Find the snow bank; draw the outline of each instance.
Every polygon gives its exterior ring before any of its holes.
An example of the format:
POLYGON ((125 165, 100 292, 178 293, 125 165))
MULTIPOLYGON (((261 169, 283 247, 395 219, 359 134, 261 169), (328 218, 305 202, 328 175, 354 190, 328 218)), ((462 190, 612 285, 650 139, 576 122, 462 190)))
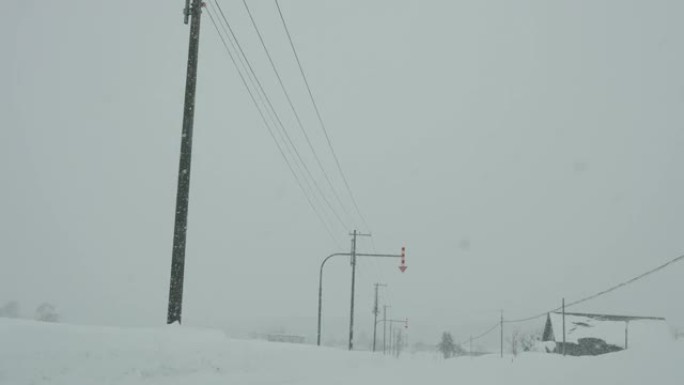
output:
POLYGON ((63 384, 67 385, 138 384, 365 384, 421 385, 431 383, 518 384, 642 384, 651 382, 665 384, 684 384, 684 344, 668 342, 657 349, 645 350, 635 349, 597 357, 563 357, 547 354, 529 354, 501 359, 494 355, 475 358, 464 357, 445 361, 430 355, 405 356, 395 359, 363 352, 353 352, 309 346, 227 339, 222 332, 174 326, 151 329, 128 329, 80 326, 0 319, 0 384, 63 384))

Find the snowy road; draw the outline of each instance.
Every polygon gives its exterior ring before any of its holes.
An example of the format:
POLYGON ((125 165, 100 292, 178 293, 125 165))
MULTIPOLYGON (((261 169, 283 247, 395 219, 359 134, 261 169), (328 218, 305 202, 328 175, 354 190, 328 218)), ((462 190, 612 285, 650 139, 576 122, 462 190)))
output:
POLYGON ((308 346, 228 339, 219 331, 166 327, 155 329, 128 329, 67 325, 0 319, 0 384, 22 385, 35 384, 93 385, 98 384, 304 384, 409 384, 414 385, 455 383, 482 384, 645 384, 684 384, 684 344, 680 342, 667 344, 651 350, 635 350, 596 357, 570 357, 533 353, 501 359, 495 356, 444 360, 430 355, 410 356, 394 359, 362 352, 351 352, 308 346))

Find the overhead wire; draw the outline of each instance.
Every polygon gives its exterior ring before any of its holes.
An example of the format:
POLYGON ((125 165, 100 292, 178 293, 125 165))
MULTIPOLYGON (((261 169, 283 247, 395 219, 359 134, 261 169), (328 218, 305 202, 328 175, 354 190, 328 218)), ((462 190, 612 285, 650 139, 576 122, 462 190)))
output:
MULTIPOLYGON (((582 298, 568 303, 564 306, 566 308, 580 304, 594 299, 619 289, 644 278, 678 262, 684 260, 684 255, 681 255, 654 268, 627 280, 591 295, 582 298)), ((560 311, 563 307, 563 305, 535 315, 523 318, 511 320, 501 320, 477 336, 466 339, 458 343, 459 345, 485 337, 498 328, 503 324, 521 323, 537 319, 547 315, 548 313, 560 311)))
POLYGON ((471 341, 475 341, 480 339, 488 335, 495 330, 500 327, 500 322, 495 323, 493 326, 475 337, 469 338, 463 341, 458 343, 457 345, 462 345, 467 342, 471 341))
POLYGON ((352 202, 356 212, 366 229, 366 230, 370 230, 366 220, 358 206, 357 202, 351 189, 347 178, 342 168, 341 164, 333 146, 321 113, 315 99, 300 59, 294 44, 292 36, 288 27, 280 6, 278 0, 274 0, 290 45, 298 66, 300 72, 320 125, 325 137, 329 148, 334 159, 339 173, 344 183, 347 192, 352 202))
MULTIPOLYGON (((328 200, 293 142, 242 47, 218 1, 214 0, 215 7, 218 11, 216 17, 207 9, 211 20, 222 42, 263 122, 297 184, 304 194, 307 202, 316 215, 328 234, 338 246, 337 239, 332 233, 321 213, 316 207, 302 180, 311 187, 309 179, 330 211, 341 225, 346 229, 346 225, 328 200), (305 170, 301 180, 293 166, 285 152, 300 162, 293 163, 305 170), (269 117, 273 125, 278 126, 282 129, 274 131, 269 122, 269 117), (248 78, 245 78, 240 68, 241 64, 248 78), (222 28, 228 40, 224 38, 218 25, 222 28), (232 46, 235 55, 231 53, 228 43, 232 46), (281 144, 276 137, 276 133, 280 136, 281 144), (252 85, 251 89, 248 82, 252 85)), ((299 127, 337 203, 347 217, 352 217, 342 201, 309 136, 295 107, 291 97, 272 57, 247 2, 243 0, 243 3, 284 95, 299 127)), ((295 48, 290 34, 279 6, 278 7, 279 14, 284 26, 289 41, 318 119, 339 172, 356 213, 365 227, 370 228, 361 212, 344 173, 331 141, 295 48)), ((387 302, 391 305, 391 295, 387 289, 387 302)), ((373 250, 377 253, 374 240, 372 242, 373 250)), ((377 268, 373 262, 374 271, 378 272, 377 268)))
POLYGON ((322 163, 318 154, 313 145, 309 136, 295 107, 291 97, 286 87, 269 50, 252 12, 246 0, 241 0, 244 6, 250 19, 252 25, 255 31, 267 57, 271 67, 276 77, 291 110, 308 146, 312 153, 317 164, 321 171, 337 202, 346 216, 351 217, 332 182, 328 173, 322 163))
MULTIPOLYGON (((281 8, 277 0, 274 1, 287 38, 292 51, 312 105, 329 149, 333 157, 338 171, 344 184, 347 193, 353 205, 355 212, 368 232, 370 227, 361 211, 336 153, 326 126, 303 67, 302 63, 294 43, 293 38, 288 26, 281 8)), ((247 5, 246 0, 242 0, 246 7, 259 36, 273 66, 275 71, 275 67, 258 30, 247 5)), ((376 275, 380 277, 380 281, 384 282, 385 280, 383 275, 378 268, 375 259, 371 263, 375 271, 376 275)), ((388 286, 385 291, 386 295, 386 301, 391 305, 391 290, 388 286)), ((378 253, 374 241, 371 237, 372 247, 375 253, 378 253)), ((340 198, 337 194, 335 198, 340 198)), ((277 77, 281 81, 280 76, 277 77)))
MULTIPOLYGON (((243 4, 250 18, 252 24, 269 61, 271 67, 275 74, 279 84, 301 131, 305 138, 310 149, 330 188, 333 193, 335 198, 345 214, 350 216, 344 204, 340 198, 311 141, 305 129, 300 116, 295 107, 291 97, 287 89, 267 46, 250 8, 246 1, 243 0, 243 4)), ((260 89, 266 98, 265 93, 239 42, 233 31, 219 3, 215 0, 215 3, 229 31, 225 33, 232 35, 238 48, 244 58, 246 66, 252 74, 253 82, 253 87, 260 89)), ((358 214, 365 226, 368 227, 366 222, 358 207, 344 175, 342 175, 346 187, 358 214)), ((329 148, 333 146, 325 130, 325 126, 323 126, 329 148)), ((275 119, 282 127, 282 123, 274 110, 275 119)), ((335 159, 338 166, 338 171, 341 171, 339 160, 335 159)), ((378 272, 377 267, 373 260, 373 267, 376 273, 378 272)), ((324 124, 319 112, 317 112, 320 122, 324 124)), ((313 177, 307 168, 307 172, 313 180, 313 177)), ((373 248, 376 253, 375 243, 373 240, 373 248)), ((308 81, 305 77, 304 79, 308 88, 308 81)), ((336 158, 336 154, 334 154, 334 149, 331 148, 334 157, 336 158)), ((391 298, 389 291, 386 296, 391 298)), ((309 90, 311 98, 314 95, 309 90)), ((331 210, 329 202, 326 202, 331 210)), ((304 71, 302 70, 300 62, 300 71, 304 71)), ((294 49, 292 42, 290 42, 293 49, 294 49)), ((315 104, 315 99, 311 101, 315 104)), ((391 299, 386 302, 391 303, 391 299)), ((270 103, 267 99, 266 103, 270 103)), ((323 195, 321 191, 318 192, 323 195)))
POLYGON ((227 28, 227 34, 232 37, 231 45, 234 41, 239 51, 239 57, 241 57, 248 72, 251 76, 252 84, 257 90, 257 95, 263 95, 262 99, 268 107, 267 112, 274 122, 281 129, 277 131, 283 141, 290 145, 285 147, 289 150, 290 154, 294 154, 299 163, 295 163, 306 172, 304 179, 310 188, 312 183, 320 197, 329 209, 344 231, 348 228, 335 209, 334 209, 312 174, 306 163, 301 156, 280 118, 270 99, 265 91, 263 86, 245 53, 224 12, 219 3, 215 0, 215 4, 227 28))
POLYGON ((267 112, 270 111, 285 137, 286 141, 294 153, 299 165, 303 168, 306 174, 323 201, 342 228, 346 231, 347 226, 338 213, 332 206, 308 167, 291 138, 265 90, 255 71, 243 49, 226 16, 217 0, 213 1, 218 10, 220 15, 235 43, 247 66, 255 81, 257 88, 262 94, 268 108, 267 112))
MULTIPOLYGON (((276 7, 299 70, 313 107, 321 129, 323 132, 329 149, 335 162, 338 171, 345 186, 346 191, 353 205, 355 212, 368 232, 370 227, 361 211, 347 179, 333 145, 326 126, 305 72, 290 31, 278 1, 276 0, 276 7)), ((245 0, 242 0, 245 6, 265 50, 284 92, 288 95, 282 83, 282 80, 278 74, 270 54, 269 54, 261 35, 245 0)), ((385 282, 384 276, 381 271, 377 266, 377 261, 370 261, 376 276, 381 282, 385 282)), ((390 306, 392 303, 391 288, 387 287, 384 289, 386 301, 390 306)), ((371 237, 371 243, 374 253, 377 253, 375 242, 371 237)), ((330 185, 332 185, 327 174, 325 174, 330 185)), ((293 105, 291 105, 293 112, 297 116, 293 105)), ((335 194, 336 199, 339 199, 339 195, 335 194)), ((320 163, 318 156, 316 156, 316 160, 320 163)), ((342 204, 340 199, 340 206, 342 204)))
MULTIPOLYGON (((566 308, 580 304, 594 299, 619 289, 642 279, 684 259, 684 254, 654 268, 627 280, 591 295, 585 297, 568 303, 564 306, 566 308)), ((562 309, 562 306, 533 316, 514 320, 504 321, 504 323, 515 323, 524 322, 540 318, 551 312, 554 312, 562 309)))
POLYGON ((207 12, 216 31, 221 41, 237 71, 240 78, 264 124, 271 137, 275 143, 280 154, 294 178, 297 184, 302 191, 308 204, 317 217, 332 240, 339 246, 338 240, 333 234, 328 225, 319 211, 313 203, 309 195, 303 185, 300 179, 286 155, 280 143, 277 139, 262 110, 239 67, 232 52, 231 52, 225 39, 221 33, 217 23, 209 8, 206 8, 207 12))
POLYGON ((606 294, 633 283, 674 264, 684 259, 684 255, 681 255, 644 273, 604 290, 597 293, 572 302, 566 304, 565 308, 572 306, 585 302, 589 301, 606 294))

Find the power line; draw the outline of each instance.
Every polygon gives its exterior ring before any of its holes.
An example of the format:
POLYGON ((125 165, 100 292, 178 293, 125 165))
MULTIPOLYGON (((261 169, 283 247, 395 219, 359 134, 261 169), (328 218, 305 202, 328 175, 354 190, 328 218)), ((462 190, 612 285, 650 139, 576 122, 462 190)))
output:
MULTIPOLYGON (((583 303, 604 295, 628 285, 646 277, 682 260, 684 260, 684 254, 641 274, 611 287, 591 295, 569 303, 565 305, 566 308, 583 303)), ((506 323, 514 323, 523 322, 543 317, 548 313, 557 311, 561 309, 561 306, 556 308, 534 316, 516 320, 504 321, 506 323)))
POLYGON ((284 84, 281 76, 266 44, 249 6, 245 0, 242 0, 244 6, 249 16, 252 25, 257 35, 275 75, 299 127, 315 159, 317 164, 324 176, 336 200, 347 217, 350 217, 349 213, 339 196, 337 190, 334 186, 313 145, 305 129, 299 114, 296 109, 288 91, 284 84))
POLYGON ((592 295, 586 297, 569 303, 564 306, 567 308, 588 301, 609 293, 623 287, 635 282, 643 278, 659 271, 663 269, 684 259, 684 254, 657 267, 639 275, 621 283, 592 295))
POLYGON ((500 322, 498 322, 484 332, 474 337, 470 338, 467 339, 457 344, 461 345, 469 341, 474 341, 484 337, 488 335, 495 330, 500 327, 500 322))
MULTIPOLYGON (((606 289, 591 295, 566 304, 565 308, 583 303, 592 300, 633 283, 670 266, 680 261, 684 260, 684 254, 669 261, 643 273, 639 275, 606 289)), ((529 317, 512 320, 504 320, 502 319, 484 332, 474 337, 466 339, 457 345, 461 345, 469 341, 473 341, 485 337, 504 324, 519 323, 534 320, 542 317, 551 312, 555 312, 563 308, 562 306, 529 317)))
POLYGON ((361 212, 347 180, 333 146, 326 127, 306 76, 300 59, 298 55, 290 32, 284 17, 280 6, 277 0, 275 0, 276 6, 290 45, 297 63, 304 82, 314 109, 321 127, 323 131, 329 148, 332 154, 339 172, 353 204, 356 212, 362 221, 367 230, 370 230, 368 225, 364 217, 361 212))
MULTIPOLYGON (((299 71, 301 75, 319 123, 326 139, 327 144, 334 159, 338 171, 353 205, 356 213, 361 220, 366 229, 371 230, 358 205, 334 148, 321 113, 315 99, 307 77, 293 41, 291 34, 281 8, 277 0, 275 0, 276 7, 289 43, 298 66, 299 71)), ((266 47, 254 21, 247 5, 246 0, 243 0, 255 28, 259 36, 276 73, 277 72, 266 47)), ((386 290, 387 296, 387 302, 391 303, 391 290, 386 290)), ((378 274, 378 269, 373 260, 373 267, 376 271, 376 275, 380 275, 382 279, 382 273, 378 274)), ((374 240, 371 238, 373 250, 377 253, 374 240)), ((278 80, 282 83, 279 75, 278 80)), ((326 173, 326 178, 330 181, 326 173)), ((335 195, 339 200, 339 195, 335 195)), ((285 90, 283 85, 283 92, 285 90)))
POLYGON ((267 113, 275 125, 281 128, 277 131, 281 138, 286 143, 285 147, 291 155, 294 154, 299 163, 294 163, 304 170, 307 175, 303 176, 304 180, 309 187, 313 184, 316 190, 344 230, 346 231, 347 227, 337 213, 325 196, 297 149, 263 87, 233 30, 219 3, 215 0, 215 4, 219 12, 223 19, 224 23, 219 21, 235 50, 240 52, 237 54, 253 86, 257 91, 257 95, 262 102, 266 106, 267 113))
POLYGON ((227 42, 222 35, 214 17, 208 7, 207 12, 216 31, 237 71, 239 76, 259 114, 272 139, 275 143, 278 150, 295 180, 297 184, 303 192, 307 202, 318 218, 323 225, 323 227, 334 242, 337 243, 337 239, 333 235, 326 222, 323 218, 318 210, 313 203, 299 178, 293 168, 289 160, 285 154, 281 145, 275 136, 273 130, 269 124, 251 89, 250 89, 244 76, 240 70, 236 61, 228 46, 227 42))
MULTIPOLYGON (((229 42, 236 53, 239 62, 247 76, 247 78, 255 91, 258 100, 257 104, 261 103, 266 110, 266 116, 270 119, 271 123, 277 127, 278 122, 274 116, 274 110, 268 109, 267 96, 261 87, 260 93, 260 84, 256 76, 255 72, 251 70, 251 66, 234 34, 230 25, 226 28, 219 18, 219 24, 227 37, 229 42)), ((311 198, 315 202, 315 195, 312 191, 311 184, 302 171, 302 167, 295 161, 295 167, 302 175, 303 181, 307 183, 302 183, 302 191, 306 194, 314 194, 311 198)), ((291 157, 295 156, 291 146, 286 145, 288 142, 282 130, 275 130, 280 140, 284 143, 285 152, 291 157)), ((236 64, 236 70, 240 70, 236 64)), ((335 243, 340 246, 336 239, 335 243)), ((223 11, 220 7, 218 11, 223 11)), ((278 143, 278 139, 273 138, 278 143)), ((308 199, 310 195, 306 195, 308 199)))
POLYGON ((504 323, 520 323, 529 321, 537 319, 546 316, 548 313, 557 311, 557 310, 561 309, 561 307, 557 307, 559 308, 552 309, 548 311, 532 316, 520 319, 512 320, 504 320, 504 323))
POLYGON ((282 132, 285 136, 287 142, 295 154, 297 159, 322 199, 344 230, 347 231, 347 226, 328 200, 308 167, 304 161, 287 131, 271 101, 264 89, 258 77, 244 51, 220 5, 216 0, 214 2, 229 32, 236 44, 240 54, 243 58, 256 83, 258 89, 263 95, 268 107, 268 112, 271 112, 282 132))

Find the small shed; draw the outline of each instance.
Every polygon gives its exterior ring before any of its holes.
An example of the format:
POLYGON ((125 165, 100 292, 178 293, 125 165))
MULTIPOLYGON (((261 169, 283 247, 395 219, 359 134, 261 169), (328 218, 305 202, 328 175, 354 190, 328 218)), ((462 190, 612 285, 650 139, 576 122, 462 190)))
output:
POLYGON ((658 317, 630 316, 581 313, 565 313, 565 329, 563 325, 563 312, 552 312, 547 315, 547 319, 542 338, 542 342, 554 342, 546 345, 547 352, 562 353, 578 356, 585 355, 598 355, 618 351, 632 347, 662 342, 671 339, 669 328, 664 318, 658 317))

